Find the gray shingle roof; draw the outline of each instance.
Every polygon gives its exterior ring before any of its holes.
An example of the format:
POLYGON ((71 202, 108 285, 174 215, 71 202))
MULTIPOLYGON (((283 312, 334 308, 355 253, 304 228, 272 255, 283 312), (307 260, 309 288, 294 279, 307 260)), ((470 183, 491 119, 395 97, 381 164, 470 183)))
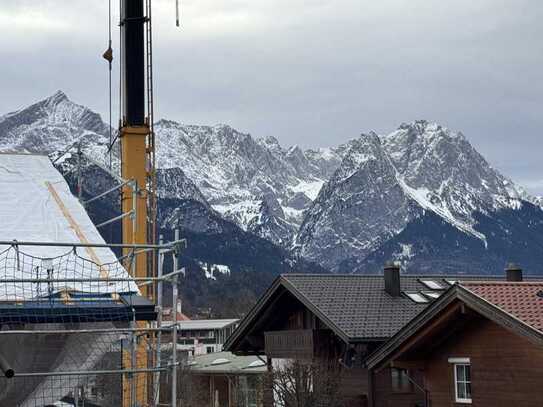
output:
POLYGON ((504 276, 428 275, 400 275, 402 296, 393 298, 386 292, 383 275, 342 274, 284 274, 278 277, 241 322, 239 327, 226 341, 223 349, 241 353, 258 353, 263 351, 245 338, 257 335, 263 335, 262 329, 272 313, 268 308, 276 306, 275 300, 281 297, 281 292, 287 290, 317 315, 319 319, 346 342, 373 342, 384 341, 392 336, 436 299, 426 296, 428 303, 418 303, 407 297, 406 292, 426 293, 430 292, 441 293, 445 290, 432 290, 420 280, 432 280, 439 283, 445 289, 450 287, 449 281, 458 281, 503 280, 504 276))
MULTIPOLYGON (((394 334, 426 307, 431 302, 420 304, 415 302, 404 295, 400 297, 392 297, 384 290, 384 279, 382 275, 336 275, 286 274, 281 277, 289 288, 294 290, 308 301, 321 313, 350 339, 382 340, 390 337, 394 334)), ((436 281, 446 288, 450 286, 444 279, 453 280, 458 279, 453 276, 421 276, 401 275, 401 291, 408 292, 435 291, 422 284, 419 279, 436 281)), ((474 277, 460 276, 461 280, 480 280, 482 277, 474 277)), ((485 276, 486 280, 493 278, 485 276)))

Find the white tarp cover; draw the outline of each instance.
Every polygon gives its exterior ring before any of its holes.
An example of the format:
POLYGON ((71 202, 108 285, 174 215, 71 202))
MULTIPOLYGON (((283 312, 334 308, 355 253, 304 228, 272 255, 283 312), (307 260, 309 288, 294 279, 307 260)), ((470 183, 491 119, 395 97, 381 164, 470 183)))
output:
MULTIPOLYGON (((81 242, 81 233, 89 243, 105 243, 79 201, 72 195, 63 177, 54 167, 47 156, 0 153, 0 241, 81 242), (52 186, 57 196, 54 197, 48 184, 52 186), (74 221, 77 225, 79 237, 73 226, 74 221)), ((31 299, 47 293, 47 287, 35 288, 40 284, 1 284, 1 278, 36 278, 36 270, 52 267, 56 278, 99 278, 105 271, 111 277, 128 277, 126 270, 118 263, 111 249, 95 248, 93 254, 81 248, 67 260, 70 247, 50 247, 20 246, 20 264, 15 263, 11 246, 0 246, 0 300, 16 298, 31 299), (51 258, 47 266, 43 264, 45 258, 51 258), (96 259, 105 266, 95 264, 96 259)), ((0 342, 0 353, 17 372, 48 371, 67 371, 91 369, 118 338, 113 334, 83 335, 21 335, 10 335, 0 342)), ((23 382, 12 379, 0 387, 0 404, 27 407, 42 406, 56 402, 81 383, 84 377, 72 376, 61 378, 52 376, 23 382)), ((138 291, 134 283, 91 284, 63 283, 54 285, 54 291, 64 288, 87 292, 109 292, 138 291)), ((113 327, 111 323, 96 324, 81 324, 81 328, 90 327, 113 327)), ((62 325, 35 325, 36 329, 58 328, 62 325)), ((32 325, 26 325, 24 329, 32 329, 32 325)), ((40 273, 40 278, 48 276, 40 273)), ((2 329, 12 329, 3 325, 2 329)))
MULTIPOLYGON (((2 154, 0 156, 0 240, 7 241, 72 242, 81 244, 82 240, 92 243, 105 243, 84 208, 72 193, 62 175, 56 170, 47 156, 24 154, 2 154)), ((119 278, 129 277, 127 271, 118 263, 114 254, 109 248, 95 248, 91 249, 79 248, 77 252, 78 259, 70 261, 70 266, 53 263, 54 278, 97 278, 106 276, 119 278)), ((34 259, 21 265, 9 264, 5 267, 2 262, 13 262, 14 257, 12 253, 0 258, 0 279, 4 268, 8 278, 36 278, 35 270, 40 260, 34 259)), ((78 291, 95 291, 98 287, 100 292, 138 291, 135 285, 126 283, 92 285, 67 283, 55 284, 55 291, 66 288, 78 291)), ((20 246, 20 252, 39 258, 56 258, 71 251, 69 247, 20 246)), ((37 293, 32 287, 19 285, 14 292, 8 287, 0 290, 0 300, 14 295, 18 298, 27 299, 43 293, 37 293)), ((9 246, 0 246, 0 252, 9 248, 9 246)), ((52 266, 42 265, 41 269, 46 269, 52 266)))

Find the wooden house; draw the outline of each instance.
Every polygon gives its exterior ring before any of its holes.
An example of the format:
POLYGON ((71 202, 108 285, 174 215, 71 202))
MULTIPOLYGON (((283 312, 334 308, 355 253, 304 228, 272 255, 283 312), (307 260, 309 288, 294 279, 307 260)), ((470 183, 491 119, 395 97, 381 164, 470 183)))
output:
POLYGON ((425 393, 417 385, 420 376, 408 376, 405 371, 386 367, 375 373, 368 370, 365 364, 366 359, 455 283, 458 277, 401 275, 398 266, 391 264, 386 266, 383 275, 370 275, 288 274, 278 277, 240 324, 238 328, 225 344, 225 349, 241 355, 265 355, 271 368, 275 360, 324 360, 336 362, 341 366, 341 382, 339 387, 344 406, 424 406, 425 393))
POLYGON ((437 407, 471 405, 479 407, 534 407, 543 405, 543 282, 488 282, 461 282, 451 288, 402 329, 367 360, 368 367, 377 372, 393 369, 417 376, 417 385, 425 392, 426 406, 437 407))

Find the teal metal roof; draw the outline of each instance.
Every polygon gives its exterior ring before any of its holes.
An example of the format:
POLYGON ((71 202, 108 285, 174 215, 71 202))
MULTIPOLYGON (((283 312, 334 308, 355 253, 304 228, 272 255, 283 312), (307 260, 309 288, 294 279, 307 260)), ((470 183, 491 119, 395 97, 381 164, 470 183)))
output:
POLYGON ((194 357, 189 363, 190 368, 193 373, 200 374, 237 374, 241 375, 248 374, 264 374, 267 370, 266 363, 261 359, 255 356, 237 356, 229 352, 217 352, 194 357))

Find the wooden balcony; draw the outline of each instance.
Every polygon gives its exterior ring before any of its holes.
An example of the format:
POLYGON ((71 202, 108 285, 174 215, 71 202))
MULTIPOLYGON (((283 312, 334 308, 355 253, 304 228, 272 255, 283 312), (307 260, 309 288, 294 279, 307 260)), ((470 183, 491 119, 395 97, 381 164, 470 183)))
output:
POLYGON ((267 356, 272 358, 299 359, 305 359, 313 357, 315 346, 317 339, 317 331, 309 329, 303 330, 290 330, 265 332, 265 352, 267 356))

